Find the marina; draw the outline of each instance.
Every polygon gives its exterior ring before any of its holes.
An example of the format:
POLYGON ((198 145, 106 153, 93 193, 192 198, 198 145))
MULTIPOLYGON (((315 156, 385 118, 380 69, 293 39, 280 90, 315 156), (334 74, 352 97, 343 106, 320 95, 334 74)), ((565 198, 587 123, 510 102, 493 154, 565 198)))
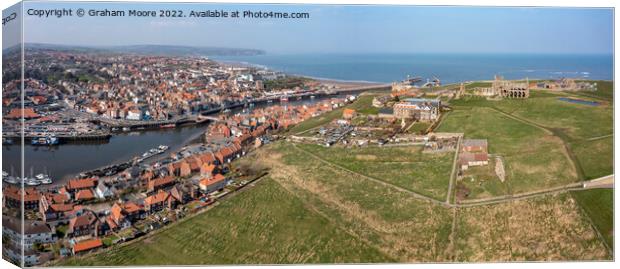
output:
MULTIPOLYGON (((166 156, 166 154, 148 154, 147 159, 142 156, 161 145, 167 145, 167 151, 176 151, 200 138, 203 134, 210 121, 204 123, 162 128, 135 130, 129 127, 118 127, 118 132, 107 140, 88 140, 65 143, 58 145, 36 146, 25 141, 24 152, 24 166, 27 171, 31 168, 37 173, 44 173, 44 167, 54 167, 54 171, 49 171, 50 177, 54 179, 50 186, 60 185, 72 178, 99 175, 103 176, 115 174, 122 169, 129 167, 137 160, 156 161, 166 156)), ((16 176, 21 166, 21 151, 18 143, 8 144, 3 143, 3 170, 9 172, 16 176)), ((258 108, 279 104, 278 98, 271 98, 258 103, 250 103, 215 113, 210 115, 216 116, 220 113, 243 113, 258 108)), ((286 103, 291 105, 302 104, 309 104, 320 101, 325 98, 342 96, 338 95, 306 95, 300 100, 291 100, 286 103)))

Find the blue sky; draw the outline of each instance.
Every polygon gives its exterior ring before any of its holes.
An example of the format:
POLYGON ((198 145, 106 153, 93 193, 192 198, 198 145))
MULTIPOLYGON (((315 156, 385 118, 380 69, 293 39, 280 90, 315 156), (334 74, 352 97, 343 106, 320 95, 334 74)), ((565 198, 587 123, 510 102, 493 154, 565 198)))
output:
POLYGON ((93 46, 150 44, 233 47, 262 49, 272 54, 321 53, 613 53, 613 9, 528 8, 436 7, 394 6, 272 5, 192 4, 137 3, 133 4, 111 3, 48 3, 26 2, 24 10, 30 9, 65 8, 140 10, 180 9, 187 13, 191 10, 205 10, 210 9, 297 12, 310 12, 310 19, 163 18, 104 18, 87 17, 41 18, 25 16, 25 42, 85 45, 93 46))

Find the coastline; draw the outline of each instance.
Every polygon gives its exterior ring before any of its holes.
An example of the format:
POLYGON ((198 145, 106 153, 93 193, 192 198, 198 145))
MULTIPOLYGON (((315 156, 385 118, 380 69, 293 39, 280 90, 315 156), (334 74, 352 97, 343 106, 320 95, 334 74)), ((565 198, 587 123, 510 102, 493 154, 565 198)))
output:
POLYGON ((366 86, 377 86, 388 85, 389 83, 361 80, 347 80, 331 78, 319 77, 301 74, 291 73, 284 72, 264 65, 243 61, 222 60, 210 58, 209 59, 218 63, 224 66, 228 65, 232 67, 246 67, 257 68, 282 73, 286 75, 306 78, 310 79, 326 84, 331 84, 340 87, 345 87, 350 88, 366 86))

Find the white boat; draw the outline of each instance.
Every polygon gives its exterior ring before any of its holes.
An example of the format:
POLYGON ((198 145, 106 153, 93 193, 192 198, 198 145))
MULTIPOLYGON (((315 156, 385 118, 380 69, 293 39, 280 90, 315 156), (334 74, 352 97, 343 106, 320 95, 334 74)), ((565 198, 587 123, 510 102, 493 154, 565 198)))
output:
POLYGON ((44 174, 39 174, 35 176, 35 178, 39 183, 44 184, 51 184, 52 182, 51 178, 48 175, 44 174))
POLYGON ((13 176, 5 176, 7 177, 3 177, 3 180, 8 183, 13 184, 17 184, 18 182, 18 178, 17 178, 13 176))
POLYGON ((42 179, 39 182, 42 184, 50 184, 52 183, 52 179, 50 177, 46 177, 42 179))
POLYGON ((41 184, 37 179, 33 178, 26 178, 25 183, 26 184, 30 186, 37 186, 41 184))
POLYGON ((165 145, 160 145, 158 148, 161 150, 166 151, 169 147, 165 145))
POLYGON ((2 175, 3 177, 7 177, 8 176, 8 172, 4 171, 2 171, 2 175))

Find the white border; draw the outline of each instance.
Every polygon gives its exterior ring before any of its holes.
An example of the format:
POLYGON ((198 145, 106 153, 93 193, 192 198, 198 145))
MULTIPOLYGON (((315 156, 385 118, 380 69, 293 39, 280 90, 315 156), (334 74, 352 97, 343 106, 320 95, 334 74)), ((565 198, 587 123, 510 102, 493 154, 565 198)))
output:
MULTIPOLYGON (((131 1, 105 0, 109 2, 173 2, 236 3, 254 3, 258 4, 271 3, 312 4, 379 4, 408 5, 437 5, 500 6, 538 7, 542 6, 555 7, 613 7, 615 16, 615 9, 618 5, 618 1, 608 0, 538 0, 506 0, 502 1, 484 0, 469 0, 465 1, 451 0, 417 0, 413 1, 399 0, 261 0, 189 0, 185 1, 179 0, 135 0, 131 1)), ((546 268, 579 269, 596 267, 596 269, 603 268, 617 268, 617 262, 581 262, 531 263, 492 263, 476 264, 472 263, 462 264, 402 264, 360 265, 302 265, 280 266, 195 266, 194 268, 316 268, 337 268, 341 269, 358 268, 446 268, 454 267, 465 268, 493 268, 500 266, 506 269, 521 268, 525 265, 530 268, 546 268)), ((10 0, 8 1, 0 1, 0 8, 5 9, 20 1, 10 0)), ((614 19, 614 52, 617 51, 616 30, 619 22, 614 19)), ((17 268, 16 266, 1 259, 0 268, 17 268)), ((614 81, 619 83, 620 77, 614 59, 614 81)), ((614 116, 614 127, 618 121, 620 111, 615 109, 614 116)), ((618 152, 619 147, 617 136, 614 140, 614 152, 618 152)), ((614 226, 616 229, 618 221, 617 214, 614 214, 614 226)), ((614 157, 614 169, 620 163, 618 159, 614 157)), ((618 108, 618 98, 614 98, 614 108, 618 108)), ((162 268, 160 267, 122 267, 126 268, 162 268)), ((85 2, 102 2, 94 0, 81 0, 85 2)), ((618 200, 616 198, 614 208, 618 208, 618 200)), ((188 268, 186 267, 164 267, 168 268, 188 268)))

